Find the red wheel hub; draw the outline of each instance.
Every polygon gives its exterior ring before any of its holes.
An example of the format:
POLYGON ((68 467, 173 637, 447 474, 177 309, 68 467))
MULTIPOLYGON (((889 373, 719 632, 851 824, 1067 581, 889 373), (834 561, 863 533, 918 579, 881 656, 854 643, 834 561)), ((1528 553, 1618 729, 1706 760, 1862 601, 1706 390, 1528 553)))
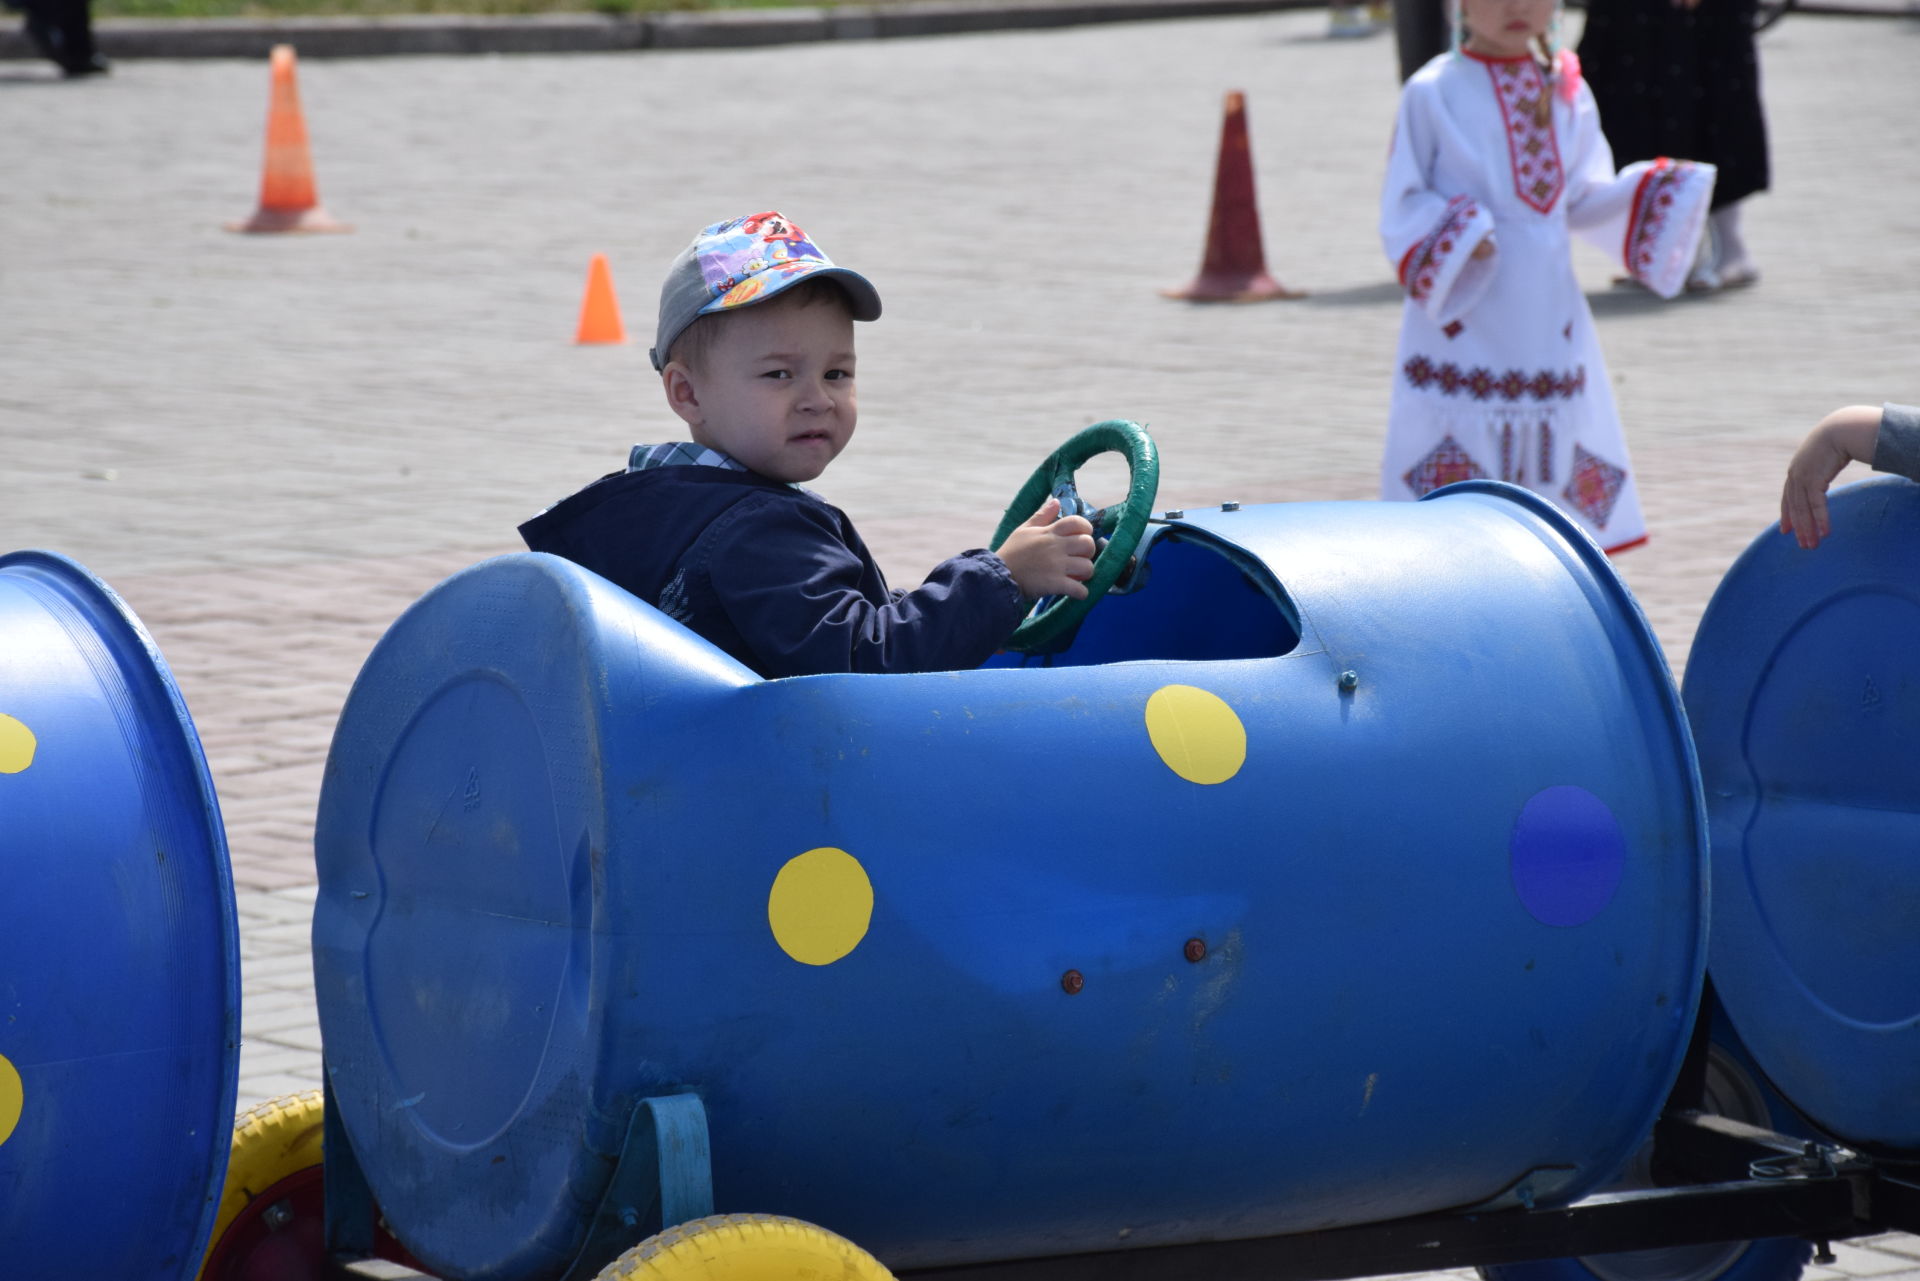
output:
POLYGON ((253 1198, 235 1217, 209 1255, 201 1276, 204 1281, 320 1281, 337 1276, 325 1250, 323 1168, 316 1165, 288 1176, 253 1198))
MULTIPOLYGON (((210 1252, 200 1281, 336 1281, 347 1274, 331 1259, 325 1246, 324 1167, 314 1166, 291 1174, 255 1197, 239 1212, 210 1252)), ((430 1275, 380 1224, 375 1230, 374 1255, 430 1275)))

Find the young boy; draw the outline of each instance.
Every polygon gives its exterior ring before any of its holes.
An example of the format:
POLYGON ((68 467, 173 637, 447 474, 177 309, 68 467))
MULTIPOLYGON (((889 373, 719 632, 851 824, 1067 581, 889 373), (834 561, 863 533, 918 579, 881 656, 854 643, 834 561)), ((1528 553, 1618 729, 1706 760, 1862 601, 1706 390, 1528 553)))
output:
POLYGON ((528 548, 567 557, 656 606, 767 678, 830 672, 916 672, 975 668, 1003 644, 1036 598, 1053 594, 1083 599, 1095 549, 1090 524, 1080 516, 1061 518, 1052 499, 995 552, 973 549, 943 562, 912 592, 891 591, 847 516, 798 485, 816 479, 848 443, 856 424, 854 320, 874 321, 882 307, 868 280, 831 262, 799 228, 775 211, 710 225, 674 260, 663 283, 656 343, 651 353, 670 408, 687 424, 693 443, 633 447, 626 472, 609 474, 519 527, 528 548))
POLYGON ((1879 408, 1865 405, 1845 406, 1830 413, 1810 432, 1791 459, 1783 490, 1780 530, 1794 535, 1802 548, 1814 548, 1831 530, 1825 495, 1827 486, 1851 460, 1867 463, 1875 470, 1920 480, 1920 407, 1888 403, 1879 408))

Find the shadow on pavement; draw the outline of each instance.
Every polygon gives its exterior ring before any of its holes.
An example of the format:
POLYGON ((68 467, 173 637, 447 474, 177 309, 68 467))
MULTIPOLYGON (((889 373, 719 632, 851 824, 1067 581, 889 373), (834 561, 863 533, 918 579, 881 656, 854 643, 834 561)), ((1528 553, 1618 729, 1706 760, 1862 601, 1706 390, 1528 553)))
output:
POLYGON ((1647 289, 1630 285, 1618 285, 1604 290, 1589 292, 1586 297, 1594 317, 1644 314, 1689 301, 1701 300, 1712 295, 1684 295, 1669 302, 1663 300, 1647 289))
POLYGON ((1304 300, 1310 305, 1340 307, 1384 305, 1400 305, 1405 293, 1396 281, 1384 280, 1368 284, 1328 290, 1310 290, 1304 300))

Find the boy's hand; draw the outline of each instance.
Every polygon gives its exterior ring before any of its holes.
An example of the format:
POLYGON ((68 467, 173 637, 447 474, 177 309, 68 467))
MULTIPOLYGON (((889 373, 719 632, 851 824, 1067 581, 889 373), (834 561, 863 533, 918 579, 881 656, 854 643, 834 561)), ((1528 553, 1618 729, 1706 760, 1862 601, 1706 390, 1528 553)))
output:
POLYGON ((1012 574, 1023 596, 1032 599, 1057 595, 1083 600, 1088 594, 1084 582, 1092 575, 1095 543, 1091 524, 1082 516, 1059 517, 1059 501, 1051 496, 1032 517, 1009 533, 997 552, 1012 574))
POLYGON ((1795 452, 1788 469, 1782 495, 1780 531, 1794 534, 1801 548, 1814 548, 1831 530, 1825 490, 1850 461, 1871 462, 1883 412, 1876 406, 1849 406, 1830 413, 1813 429, 1795 452))

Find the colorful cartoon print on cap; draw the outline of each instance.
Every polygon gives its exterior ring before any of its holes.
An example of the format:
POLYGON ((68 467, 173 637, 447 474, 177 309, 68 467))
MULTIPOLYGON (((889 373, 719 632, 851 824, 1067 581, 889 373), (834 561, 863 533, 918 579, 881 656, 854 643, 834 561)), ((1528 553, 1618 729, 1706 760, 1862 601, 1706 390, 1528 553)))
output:
POLYGON ((736 307, 752 301, 761 294, 765 286, 764 280, 759 277, 750 277, 733 286, 721 299, 718 305, 724 308, 736 307))
POLYGON ((706 310, 738 306, 755 300, 766 291, 768 273, 789 277, 832 266, 831 261, 811 242, 804 231, 777 212, 767 211, 722 223, 702 234, 698 257, 704 281, 716 300, 706 310))

